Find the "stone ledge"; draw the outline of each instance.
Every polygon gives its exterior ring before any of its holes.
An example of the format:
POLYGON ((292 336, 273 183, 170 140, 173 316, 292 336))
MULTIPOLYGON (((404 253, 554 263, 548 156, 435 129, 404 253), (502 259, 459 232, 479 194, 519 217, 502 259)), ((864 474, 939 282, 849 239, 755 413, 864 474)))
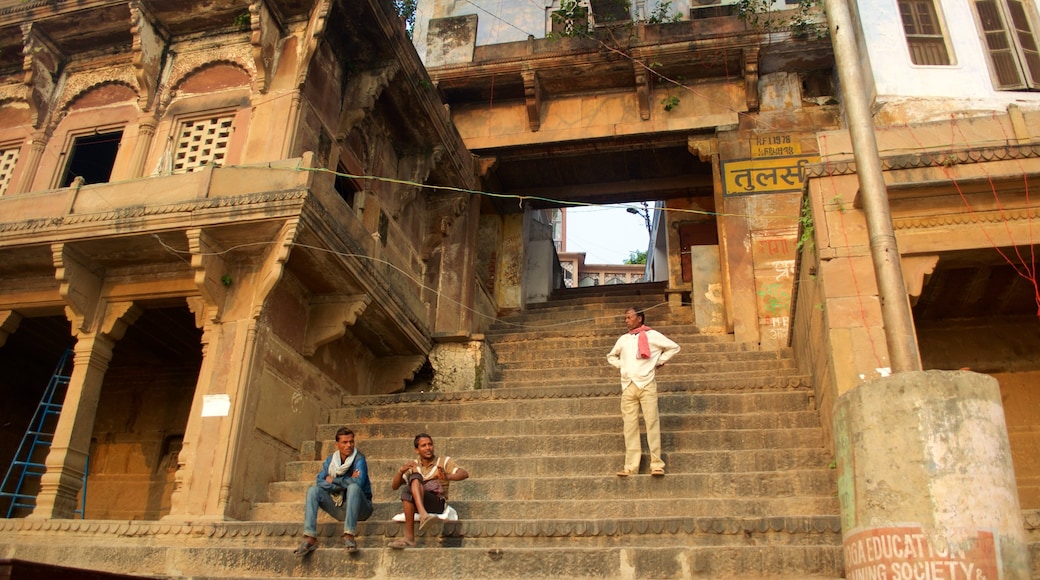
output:
MULTIPOLYGON (((783 533, 792 534, 835 534, 841 532, 839 515, 825 516, 740 518, 736 517, 639 518, 619 520, 465 520, 443 522, 440 536, 447 537, 593 537, 597 536, 705 534, 720 535, 783 533)), ((96 520, 55 520, 11 519, 0 522, 0 533, 60 532, 64 535, 115 536, 123 538, 159 537, 211 539, 253 539, 295 537, 303 534, 301 522, 190 522, 180 523, 96 520)), ((392 521, 362 522, 361 535, 395 537, 400 533, 401 524, 392 521)), ((337 536, 341 532, 340 523, 319 524, 318 534, 323 537, 337 536)))

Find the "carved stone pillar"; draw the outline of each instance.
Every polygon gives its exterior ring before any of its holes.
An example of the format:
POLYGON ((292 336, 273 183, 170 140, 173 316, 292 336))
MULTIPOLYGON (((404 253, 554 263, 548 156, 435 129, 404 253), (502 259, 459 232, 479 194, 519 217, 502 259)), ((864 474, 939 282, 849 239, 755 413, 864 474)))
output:
POLYGON ((112 357, 114 345, 141 313, 141 309, 130 302, 107 304, 101 302, 98 307, 105 312, 95 332, 79 333, 74 350, 74 367, 49 453, 46 459, 46 472, 42 477, 32 518, 71 518, 77 506, 77 495, 82 487, 98 404, 105 375, 112 357))
POLYGON ((201 296, 189 300, 189 306, 196 315, 196 323, 203 327, 203 358, 176 472, 168 520, 200 519, 220 520, 245 518, 241 487, 246 468, 240 460, 253 425, 246 409, 257 403, 256 375, 261 372, 257 354, 262 351, 262 334, 259 322, 267 298, 281 278, 298 230, 298 220, 288 220, 255 267, 236 266, 234 253, 225 254, 215 240, 203 230, 195 229, 187 231, 196 283, 201 296), (234 278, 222 278, 230 271, 234 271, 234 278))
POLYGON ((145 114, 138 117, 138 133, 132 156, 130 161, 128 178, 133 179, 141 177, 145 175, 145 164, 150 147, 156 130, 157 120, 152 114, 145 114))
POLYGON ((30 149, 27 157, 24 162, 23 168, 18 183, 13 188, 9 189, 8 193, 23 193, 31 191, 32 185, 39 167, 40 162, 44 151, 48 143, 50 136, 47 131, 35 131, 30 138, 30 149))

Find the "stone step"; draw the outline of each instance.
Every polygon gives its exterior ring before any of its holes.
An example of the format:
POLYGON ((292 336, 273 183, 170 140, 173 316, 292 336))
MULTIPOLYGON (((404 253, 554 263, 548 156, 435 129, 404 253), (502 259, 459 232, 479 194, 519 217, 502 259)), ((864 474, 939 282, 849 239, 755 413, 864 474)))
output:
MULTIPOLYGON (((569 389, 560 389, 553 398, 525 397, 526 388, 473 391, 452 393, 412 393, 384 396, 345 398, 345 406, 330 412, 330 423, 348 424, 357 430, 363 425, 402 422, 409 425, 415 422, 463 421, 544 420, 552 418, 569 418, 602 416, 611 417, 619 416, 620 383, 612 380, 606 386, 569 389)), ((658 406, 662 416, 677 414, 693 416, 709 416, 814 411, 812 391, 806 389, 726 393, 709 392, 665 391, 659 393, 658 406)))
MULTIPOLYGON (((555 323, 540 325, 525 325, 521 327, 509 329, 490 328, 485 333, 486 339, 493 344, 509 341, 535 341, 553 339, 596 337, 601 338, 612 337, 612 342, 625 332, 625 325, 595 325, 585 324, 555 323)), ((687 324, 659 325, 652 327, 681 345, 690 342, 735 342, 733 335, 723 334, 701 334, 694 326, 687 324)))
MULTIPOLYGON (((479 433, 486 437, 497 436, 510 436, 519 437, 552 433, 561 437, 578 434, 595 434, 615 435, 622 433, 622 421, 619 411, 612 416, 592 416, 548 417, 525 421, 440 419, 435 422, 426 413, 422 424, 431 434, 436 431, 438 440, 444 437, 463 437, 468 434, 479 433)), ((662 432, 743 430, 766 429, 815 428, 819 426, 819 418, 814 411, 795 412, 769 412, 727 415, 664 414, 660 416, 662 432)), ((345 422, 323 425, 318 430, 318 436, 323 443, 331 445, 337 429, 345 423, 356 433, 359 442, 387 438, 412 438, 416 433, 416 424, 381 420, 376 422, 360 423, 345 422)))
MULTIPOLYGON (((809 378, 800 374, 797 369, 783 369, 768 374, 758 371, 736 371, 720 373, 674 376, 664 373, 657 377, 658 393, 670 391, 695 391, 746 390, 750 388, 788 388, 809 386, 809 378)), ((594 377, 589 380, 581 380, 569 378, 542 378, 526 380, 521 383, 513 381, 491 380, 488 385, 488 390, 505 389, 541 389, 542 393, 571 388, 595 388, 607 383, 614 383, 613 390, 617 392, 620 387, 619 376, 615 376, 609 380, 605 377, 594 377)))
MULTIPOLYGON (((570 500, 608 501, 633 492, 645 493, 647 497, 665 503, 686 498, 767 498, 830 496, 836 495, 836 480, 833 470, 824 469, 800 470, 781 473, 771 472, 672 474, 646 482, 647 477, 621 478, 609 473, 595 473, 573 469, 569 472, 582 474, 567 476, 500 477, 493 471, 488 473, 470 472, 471 479, 450 486, 451 502, 487 500, 511 501, 516 498, 554 498, 561 503, 570 500)), ((275 503, 301 501, 312 481, 281 481, 271 483, 268 500, 275 503)), ((394 497, 389 484, 396 468, 391 466, 387 471, 371 469, 370 474, 377 497, 388 499, 394 497)), ((481 518, 483 514, 471 513, 468 517, 481 518)))
MULTIPOLYGON (((576 308, 547 309, 526 312, 498 319, 491 327, 494 332, 511 331, 532 329, 536 330, 571 325, 601 328, 614 332, 624 332, 626 328, 625 323, 625 307, 595 308, 574 307, 576 308)), ((692 310, 670 310, 666 309, 647 313, 644 318, 648 325, 654 328, 668 326, 694 326, 696 322, 692 310)))
MULTIPOLYGON (((464 467, 467 458, 496 457, 512 460, 530 457, 620 453, 618 432, 614 437, 601 434, 573 434, 567 435, 547 434, 518 436, 485 436, 479 433, 458 437, 441 437, 432 432, 438 455, 455 457, 464 467)), ((822 432, 818 427, 808 428, 759 429, 745 430, 668 432, 661 432, 662 451, 665 456, 676 450, 686 452, 697 450, 751 450, 805 448, 810 449, 823 448, 822 432)), ((363 440, 365 455, 377 458, 400 457, 402 463, 414 457, 412 436, 407 437, 363 440)), ((418 422, 413 425, 417 433, 425 431, 429 426, 418 422)))
POLYGON ((41 521, 11 520, 3 523, 12 541, 5 547, 5 557, 86 568, 99 571, 157 577, 220 578, 414 578, 418 569, 427 580, 455 578, 491 579, 536 578, 745 578, 840 578, 843 573, 837 517, 744 518, 686 517, 661 520, 632 518, 597 521, 575 520, 553 521, 525 520, 492 522, 464 521, 436 524, 419 537, 420 549, 392 550, 385 543, 400 535, 400 523, 365 521, 365 533, 359 536, 360 551, 347 555, 340 546, 338 524, 321 525, 320 549, 302 559, 291 553, 301 539, 299 517, 287 520, 256 522, 145 523, 84 520, 41 521), (42 546, 61 544, 62 550, 46 550, 42 546))
MULTIPOLYGON (((701 473, 725 473, 816 469, 830 466, 833 456, 829 450, 822 448, 795 448, 780 450, 768 450, 672 452, 668 454, 668 471, 672 474, 701 473)), ((511 477, 542 475, 550 476, 570 472, 575 464, 584 466, 588 473, 612 474, 616 471, 624 458, 618 434, 618 452, 611 454, 527 457, 522 461, 503 461, 499 458, 466 458, 465 467, 473 473, 494 473, 498 476, 511 477)), ((313 482, 320 469, 323 458, 288 462, 285 467, 285 480, 313 482)), ((391 458, 379 458, 367 455, 366 439, 358 437, 358 448, 365 453, 371 473, 391 473, 402 465, 406 459, 396 455, 391 458)), ((642 465, 648 464, 648 457, 644 455, 642 465)), ((323 448, 331 450, 331 440, 323 448)))
MULTIPOLYGON (((501 369, 496 373, 493 380, 501 384, 513 383, 531 385, 544 380, 559 381, 595 380, 600 379, 620 380, 619 371, 602 357, 598 360, 587 358, 565 362, 547 361, 540 367, 528 365, 521 366, 511 365, 501 369)), ((782 360, 683 362, 669 362, 656 373, 660 381, 671 376, 680 377, 724 376, 735 372, 745 376, 753 373, 790 376, 799 372, 793 359, 780 359, 782 360)))
MULTIPOLYGON (((461 520, 519 520, 538 521, 544 519, 614 520, 622 513, 627 517, 644 518, 674 517, 678 514, 688 517, 707 517, 724 515, 728 517, 792 517, 806 515, 838 515, 838 503, 836 491, 829 496, 735 497, 679 498, 665 501, 657 499, 641 499, 640 493, 645 493, 646 485, 634 485, 640 480, 650 480, 651 476, 636 476, 626 479, 631 485, 630 495, 614 498, 608 501, 566 500, 534 500, 521 498, 505 501, 497 498, 488 500, 467 500, 454 497, 456 489, 452 488, 449 504, 456 509, 461 520)), ((302 492, 296 502, 254 502, 251 518, 256 521, 302 522, 303 499, 302 492)), ((374 489, 376 513, 367 523, 390 520, 392 515, 401 511, 400 502, 386 484, 385 488, 374 489)), ((604 480, 619 479, 610 474, 604 480)), ((470 482, 459 482, 460 487, 470 482)))
MULTIPOLYGON (((613 346, 615 338, 607 340, 599 341, 594 340, 582 341, 579 345, 564 343, 547 345, 536 343, 501 343, 493 346, 499 366, 507 366, 525 361, 542 362, 543 367, 555 366, 557 361, 569 361, 591 365, 603 365, 607 354, 613 346)), ((739 348, 737 343, 697 343, 693 344, 681 344, 681 351, 670 360, 676 363, 688 362, 769 361, 793 360, 793 354, 787 351, 763 351, 748 347, 739 348)))

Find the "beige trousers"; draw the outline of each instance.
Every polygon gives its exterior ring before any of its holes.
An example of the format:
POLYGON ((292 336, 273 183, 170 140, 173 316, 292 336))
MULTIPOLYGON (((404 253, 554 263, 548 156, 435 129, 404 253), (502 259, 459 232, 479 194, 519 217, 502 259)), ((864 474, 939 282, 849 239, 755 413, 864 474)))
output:
POLYGON ((621 397, 621 410, 624 427, 624 435, 626 450, 624 468, 634 473, 638 472, 641 454, 641 447, 638 417, 641 408, 646 428, 647 437, 650 454, 650 469, 663 469, 665 465, 661 456, 660 428, 659 423, 657 386, 655 380, 641 389, 630 383, 623 391, 621 397))

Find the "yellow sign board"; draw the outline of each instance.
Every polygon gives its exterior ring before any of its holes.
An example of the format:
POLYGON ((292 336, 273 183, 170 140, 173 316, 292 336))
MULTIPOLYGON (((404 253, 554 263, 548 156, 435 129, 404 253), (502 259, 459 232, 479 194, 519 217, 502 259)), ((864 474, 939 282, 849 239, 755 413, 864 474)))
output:
POLYGON ((800 141, 796 136, 789 134, 779 134, 775 135, 763 135, 757 136, 751 139, 751 158, 775 157, 800 155, 802 153, 800 141))
POLYGON ((724 195, 728 196, 801 191, 805 178, 805 166, 818 160, 818 156, 807 155, 762 159, 723 161, 722 166, 724 195))

